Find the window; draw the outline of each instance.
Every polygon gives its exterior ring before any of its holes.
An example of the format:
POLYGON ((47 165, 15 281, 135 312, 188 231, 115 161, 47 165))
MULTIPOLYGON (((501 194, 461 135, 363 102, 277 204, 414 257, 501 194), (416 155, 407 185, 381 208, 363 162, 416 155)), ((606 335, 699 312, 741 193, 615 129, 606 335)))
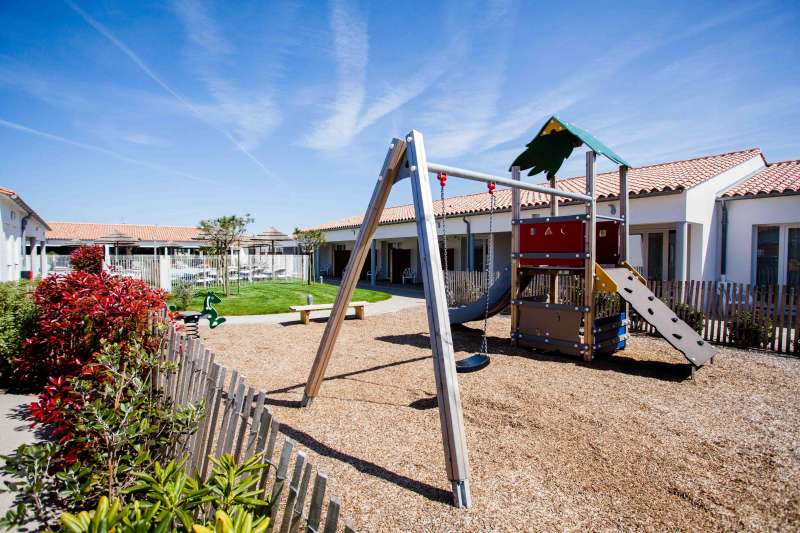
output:
POLYGON ((780 230, 779 226, 757 226, 756 231, 756 276, 755 281, 757 285, 769 285, 779 283, 779 244, 780 230))
POLYGON ((796 287, 800 287, 800 227, 790 227, 788 230, 788 244, 787 257, 786 280, 787 285, 796 287))

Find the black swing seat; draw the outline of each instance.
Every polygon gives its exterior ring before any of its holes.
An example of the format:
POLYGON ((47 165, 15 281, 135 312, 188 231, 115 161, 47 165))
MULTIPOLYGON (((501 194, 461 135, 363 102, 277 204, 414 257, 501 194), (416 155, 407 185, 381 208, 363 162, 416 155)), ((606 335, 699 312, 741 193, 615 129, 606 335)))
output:
POLYGON ((456 371, 459 373, 463 373, 474 372, 482 369, 489 365, 490 359, 488 355, 480 353, 477 353, 461 360, 456 361, 456 371))

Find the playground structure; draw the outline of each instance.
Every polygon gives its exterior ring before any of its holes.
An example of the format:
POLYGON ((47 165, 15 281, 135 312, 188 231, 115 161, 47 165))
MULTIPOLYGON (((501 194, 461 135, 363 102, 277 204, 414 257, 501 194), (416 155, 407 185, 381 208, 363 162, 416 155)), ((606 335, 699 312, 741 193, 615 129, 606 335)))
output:
POLYGON ((627 163, 585 131, 552 117, 516 162, 533 169, 532 174, 547 169, 550 186, 522 183, 519 164, 511 167, 512 179, 428 162, 422 134, 413 130, 403 139, 392 140, 347 266, 304 390, 303 405, 309 405, 319 392, 337 338, 391 188, 397 182, 408 177, 411 181, 430 337, 446 466, 456 508, 470 506, 469 465, 454 354, 451 325, 489 317, 512 304, 511 335, 513 343, 538 349, 568 353, 589 361, 597 354, 608 354, 625 347, 629 304, 689 360, 693 372, 715 355, 713 349, 648 290, 640 275, 627 264, 628 208, 627 163), (497 184, 512 188, 512 263, 478 301, 466 307, 448 309, 429 174, 447 176, 488 183, 490 195, 497 184), (619 164, 620 212, 618 217, 598 216, 595 205, 595 163, 598 153, 619 164), (574 147, 586 144, 586 193, 555 189, 555 174, 574 147), (521 219, 521 189, 550 195, 551 214, 547 217, 521 219), (558 274, 564 271, 574 272, 583 276, 582 303, 559 301, 558 274), (594 292, 617 292, 625 302, 621 312, 595 320, 594 292), (543 273, 551 278, 547 301, 522 295, 532 277, 543 273), (559 216, 558 201, 561 197, 585 207, 584 214, 559 216))

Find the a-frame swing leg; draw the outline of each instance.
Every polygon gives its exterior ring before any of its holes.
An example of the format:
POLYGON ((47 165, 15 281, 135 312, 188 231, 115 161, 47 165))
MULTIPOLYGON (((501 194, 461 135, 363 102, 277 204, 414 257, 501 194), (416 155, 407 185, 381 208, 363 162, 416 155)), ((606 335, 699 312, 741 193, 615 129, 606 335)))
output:
POLYGON ((318 393, 336 341, 369 249, 373 237, 379 223, 382 212, 401 164, 405 162, 405 142, 399 139, 394 139, 386 158, 378 180, 376 184, 356 241, 343 276, 337 296, 325 329, 305 387, 303 405, 308 405, 318 393))
POLYGON ((422 135, 413 130, 404 141, 395 140, 385 162, 352 252, 305 388, 303 404, 307 406, 318 393, 350 300, 392 185, 396 179, 399 167, 406 162, 412 183, 423 281, 426 300, 443 444, 448 476, 452 484, 455 507, 468 507, 471 502, 468 474, 468 463, 466 442, 450 327, 432 198, 422 135))
POLYGON ((470 489, 468 481, 468 457, 455 360, 438 239, 435 216, 431 194, 427 163, 422 134, 413 130, 407 137, 407 156, 410 166, 410 174, 416 219, 421 268, 427 309, 443 444, 448 476, 452 484, 455 507, 469 507, 471 502, 470 489))

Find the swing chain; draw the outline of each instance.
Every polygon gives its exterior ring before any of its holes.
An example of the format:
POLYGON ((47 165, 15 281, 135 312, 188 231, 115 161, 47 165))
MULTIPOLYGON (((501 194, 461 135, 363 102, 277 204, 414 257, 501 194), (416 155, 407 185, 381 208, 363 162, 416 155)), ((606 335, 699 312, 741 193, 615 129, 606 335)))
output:
POLYGON ((442 207, 442 222, 443 244, 444 249, 443 258, 443 270, 445 286, 445 293, 448 306, 450 306, 453 300, 448 281, 448 264, 446 219, 447 215, 445 200, 445 186, 447 178, 446 173, 442 172, 437 175, 440 185, 440 195, 442 207))
POLYGON ((490 197, 489 222, 488 227, 489 236, 487 243, 488 247, 487 260, 487 264, 485 270, 485 288, 484 292, 485 306, 484 321, 482 335, 481 353, 488 354, 488 340, 487 335, 489 312, 489 296, 491 277, 493 271, 494 253, 493 216, 496 205, 496 198, 494 195, 494 190, 497 185, 493 182, 489 182, 487 187, 490 197))

